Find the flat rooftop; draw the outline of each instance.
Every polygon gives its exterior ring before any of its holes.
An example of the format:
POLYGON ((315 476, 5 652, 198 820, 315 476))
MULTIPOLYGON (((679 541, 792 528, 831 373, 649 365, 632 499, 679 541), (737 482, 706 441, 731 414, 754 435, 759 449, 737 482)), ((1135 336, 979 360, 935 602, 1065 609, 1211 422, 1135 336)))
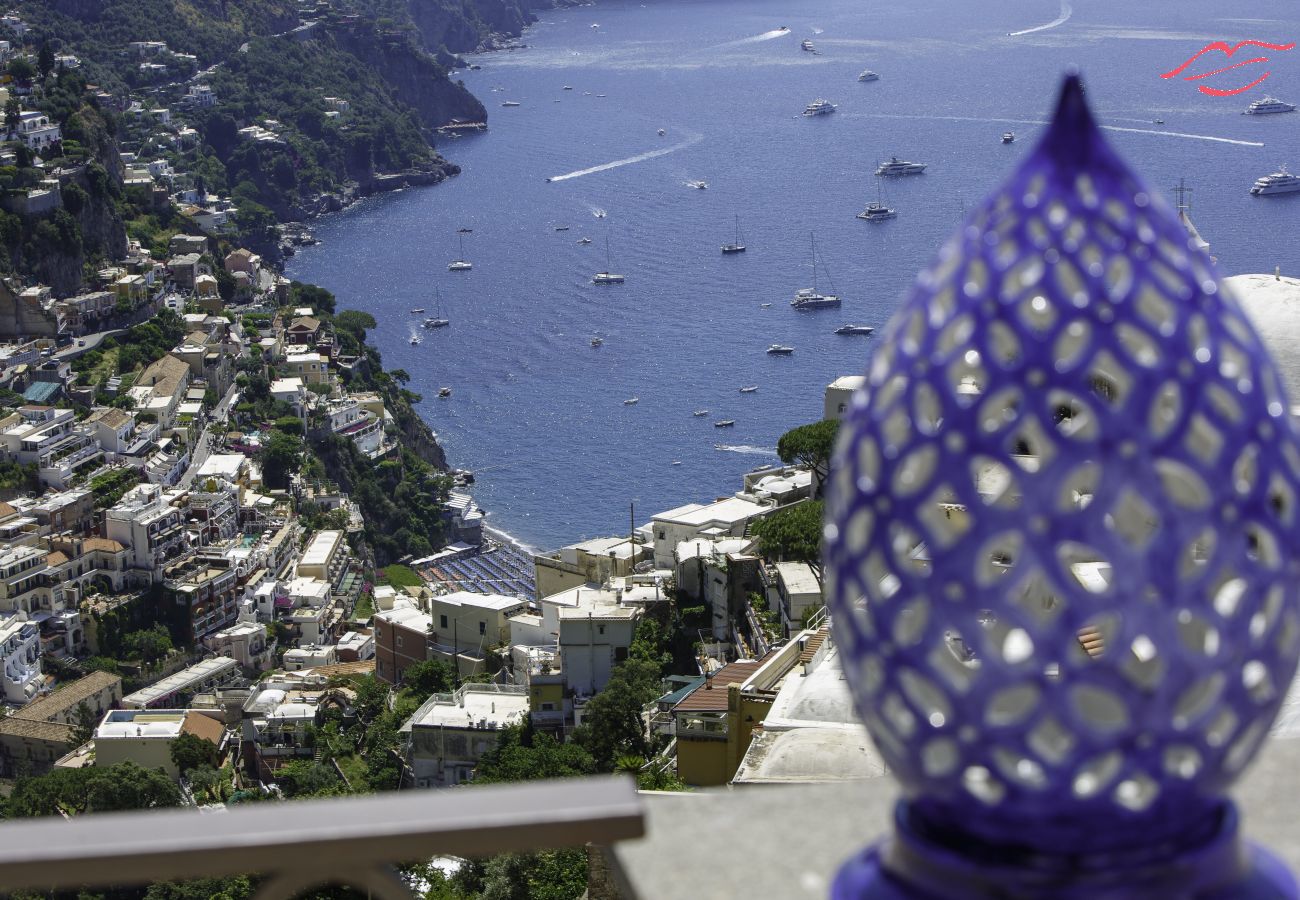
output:
POLYGON ((130 738, 154 738, 171 739, 179 736, 185 722, 186 710, 115 710, 108 713, 95 732, 96 739, 130 738))
POLYGON ((454 695, 436 694, 418 710, 407 724, 425 727, 481 727, 481 722, 488 728, 501 728, 523 723, 527 718, 529 710, 529 697, 526 689, 521 689, 517 692, 480 691, 464 689, 454 695))

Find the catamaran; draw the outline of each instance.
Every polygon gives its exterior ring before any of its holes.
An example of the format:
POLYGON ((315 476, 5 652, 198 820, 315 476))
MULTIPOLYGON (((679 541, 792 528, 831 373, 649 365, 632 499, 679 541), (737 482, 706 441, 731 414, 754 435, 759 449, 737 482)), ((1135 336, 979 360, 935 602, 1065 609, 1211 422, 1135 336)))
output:
POLYGON ((609 238, 607 232, 606 237, 606 266, 604 271, 596 273, 591 280, 595 284, 620 284, 625 282, 624 275, 610 272, 610 265, 609 238))
POLYGON ((426 329, 433 329, 445 327, 450 324, 447 318, 442 317, 441 298, 435 286, 434 312, 433 316, 424 319, 423 326, 426 329))
POLYGON ((472 269, 472 263, 466 260, 463 247, 464 234, 469 229, 459 229, 458 234, 460 253, 459 257, 447 265, 450 271, 466 271, 472 269))
POLYGON ((736 233, 735 240, 730 243, 724 243, 721 247, 722 254, 732 254, 745 252, 746 247, 742 240, 739 227, 738 214, 735 218, 736 226, 736 233))
POLYGON ((894 209, 887 207, 883 202, 880 182, 877 180, 878 196, 877 201, 869 203, 863 211, 857 214, 857 218, 869 221, 881 221, 896 217, 897 213, 894 209))
POLYGON ((817 259, 814 234, 811 240, 812 256, 813 288, 800 288, 791 302, 791 306, 799 310, 806 310, 839 307, 841 303, 840 298, 834 294, 826 295, 819 293, 817 285, 817 259))

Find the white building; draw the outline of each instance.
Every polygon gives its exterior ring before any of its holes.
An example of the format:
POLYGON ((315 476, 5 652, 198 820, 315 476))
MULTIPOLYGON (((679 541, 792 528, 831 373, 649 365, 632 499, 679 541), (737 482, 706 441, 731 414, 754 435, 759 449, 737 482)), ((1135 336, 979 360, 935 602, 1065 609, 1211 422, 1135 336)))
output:
POLYGON ((258 671, 268 670, 273 665, 275 642, 267 636, 267 626, 256 622, 240 622, 233 626, 217 632, 207 637, 204 641, 205 645, 215 653, 235 659, 243 669, 258 671))
POLYGON ((480 758, 498 744, 501 729, 525 723, 529 714, 528 690, 522 686, 472 683, 464 685, 453 694, 433 694, 399 730, 406 737, 407 761, 412 771, 416 787, 434 787, 460 784, 470 780, 480 758))
POLYGON ((37 111, 22 111, 17 125, 6 133, 5 140, 12 141, 19 141, 32 150, 40 151, 62 141, 61 128, 50 121, 47 114, 37 111))
POLYGON ((865 376, 860 375, 840 376, 825 389, 823 419, 842 419, 849 406, 853 393, 865 384, 865 376))
POLYGON ((165 493, 161 485, 143 484, 129 490, 116 505, 105 511, 105 536, 122 544, 129 551, 128 564, 130 568, 147 571, 154 582, 161 581, 163 563, 181 554, 188 546, 183 511, 171 503, 172 495, 165 493))
POLYGON ((680 543, 699 537, 711 539, 727 537, 742 537, 750 521, 772 511, 774 507, 757 503, 737 497, 731 497, 709 504, 688 504, 653 516, 654 561, 656 569, 672 569, 675 564, 674 552, 680 543))
POLYGON ((6 704, 22 705, 31 701, 42 690, 43 680, 39 626, 20 612, 0 619, 0 662, 3 666, 3 699, 6 704))
POLYGON ((180 772, 171 757, 171 744, 184 733, 189 733, 213 743, 214 756, 225 743, 225 729, 219 720, 200 711, 180 709, 123 709, 108 711, 95 732, 95 767, 106 767, 126 762, 132 762, 144 769, 161 769, 174 779, 179 778, 180 772))

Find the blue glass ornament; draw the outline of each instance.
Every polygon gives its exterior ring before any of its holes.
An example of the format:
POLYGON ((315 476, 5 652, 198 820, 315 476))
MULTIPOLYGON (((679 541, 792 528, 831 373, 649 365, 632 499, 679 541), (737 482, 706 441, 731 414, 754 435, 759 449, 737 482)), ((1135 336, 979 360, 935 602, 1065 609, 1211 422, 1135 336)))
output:
POLYGON ((845 865, 833 891, 836 897, 1203 898, 1296 896, 1295 882, 1280 862, 1238 838, 1236 810, 1226 792, 1265 738, 1298 664, 1300 449, 1282 382, 1256 333, 1171 209, 1125 165, 1096 128, 1077 77, 1065 81, 1053 122, 1033 154, 948 242, 891 321, 841 428, 828 489, 826 557, 836 632, 858 711, 902 788, 894 836, 845 865))

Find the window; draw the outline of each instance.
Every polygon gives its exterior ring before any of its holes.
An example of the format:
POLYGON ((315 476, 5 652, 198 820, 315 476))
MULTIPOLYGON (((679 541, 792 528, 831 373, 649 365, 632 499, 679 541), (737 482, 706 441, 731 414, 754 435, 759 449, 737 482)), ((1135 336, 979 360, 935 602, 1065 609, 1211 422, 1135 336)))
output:
POLYGON ((440 628, 445 629, 449 628, 448 621, 448 617, 445 615, 440 615, 440 628))
POLYGON ((396 646, 400 650, 403 646, 403 638, 398 634, 395 638, 396 646))
POLYGON ((615 662, 621 662, 626 660, 628 656, 628 648, 622 647, 616 647, 614 653, 615 662))
POLYGON ((598 632, 600 635, 604 635, 605 631, 605 627, 602 623, 601 625, 598 625, 598 632))
POLYGON ((479 621, 479 633, 481 636, 486 634, 486 621, 479 621))

